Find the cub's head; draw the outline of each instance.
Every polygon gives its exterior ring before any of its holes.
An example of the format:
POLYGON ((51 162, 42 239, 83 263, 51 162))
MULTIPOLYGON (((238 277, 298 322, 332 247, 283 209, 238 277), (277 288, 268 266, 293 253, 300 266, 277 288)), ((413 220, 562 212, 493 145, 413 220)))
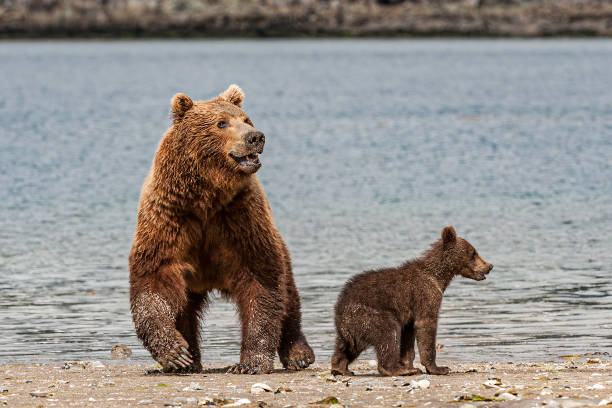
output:
POLYGON ((494 266, 483 259, 469 242, 461 238, 456 236, 456 232, 452 226, 448 226, 443 229, 441 234, 442 250, 446 261, 450 263, 455 270, 455 273, 479 281, 485 279, 485 275, 489 273, 494 266))
POLYGON ((199 101, 193 102, 190 97, 182 93, 175 94, 171 101, 173 125, 168 133, 174 140, 174 145, 179 146, 180 153, 188 155, 192 162, 203 171, 210 171, 212 167, 217 171, 226 171, 242 174, 253 174, 262 166, 258 157, 263 151, 265 140, 264 134, 256 129, 248 116, 241 108, 244 97, 242 90, 237 85, 230 85, 228 89, 215 98, 207 101, 199 101))

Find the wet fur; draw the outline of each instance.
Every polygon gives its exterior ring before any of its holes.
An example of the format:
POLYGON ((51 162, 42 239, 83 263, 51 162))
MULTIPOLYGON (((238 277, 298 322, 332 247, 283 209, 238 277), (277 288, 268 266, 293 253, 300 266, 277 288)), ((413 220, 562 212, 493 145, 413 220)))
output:
POLYGON ((300 298, 293 277, 289 252, 275 225, 266 196, 256 176, 242 171, 228 155, 230 151, 244 149, 242 141, 244 132, 255 131, 250 120, 240 108, 243 98, 242 90, 234 85, 213 100, 193 102, 187 95, 178 94, 171 100, 173 124, 162 139, 141 192, 135 237, 129 259, 131 308, 137 335, 165 371, 196 372, 201 371, 200 338, 201 315, 208 303, 208 294, 216 289, 237 304, 242 330, 242 342, 240 362, 229 369, 235 373, 267 373, 272 371, 274 359, 277 351, 284 366, 290 369, 303 369, 314 361, 314 355, 301 330, 300 298), (232 123, 231 129, 219 129, 216 124, 222 119, 232 123))
POLYGON ((478 280, 484 279, 484 275, 490 271, 492 265, 483 260, 467 241, 457 237, 452 227, 445 227, 441 237, 421 258, 407 262, 399 267, 367 271, 352 277, 342 289, 335 308, 336 344, 332 362, 332 374, 353 375, 348 366, 367 348, 372 345, 376 350, 379 372, 383 375, 412 375, 422 372, 412 366, 415 355, 414 343, 416 339, 422 364, 430 374, 448 374, 449 368, 436 366, 436 337, 438 317, 444 291, 456 274, 478 280))

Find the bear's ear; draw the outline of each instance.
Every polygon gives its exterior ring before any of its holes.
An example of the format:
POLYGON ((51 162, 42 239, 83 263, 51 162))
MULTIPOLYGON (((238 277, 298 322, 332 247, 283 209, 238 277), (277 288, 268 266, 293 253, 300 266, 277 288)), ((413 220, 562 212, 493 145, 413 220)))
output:
POLYGON ((173 96, 171 102, 171 106, 172 112, 171 117, 175 120, 181 119, 188 110, 193 106, 193 102, 189 96, 183 93, 178 93, 173 96))
POLYGON ((448 226, 443 229, 441 234, 443 245, 445 246, 449 244, 454 243, 456 240, 456 234, 455 230, 452 226, 448 226))
POLYGON ((231 103, 239 107, 242 107, 243 100, 244 98, 244 94, 240 87, 232 83, 228 88, 228 89, 219 95, 219 98, 226 101, 231 103))

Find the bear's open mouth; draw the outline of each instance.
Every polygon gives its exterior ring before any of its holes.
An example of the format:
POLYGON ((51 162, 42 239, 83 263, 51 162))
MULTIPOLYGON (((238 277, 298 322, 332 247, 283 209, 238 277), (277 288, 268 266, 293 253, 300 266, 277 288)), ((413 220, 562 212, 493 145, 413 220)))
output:
POLYGON ((229 153, 230 157, 236 161, 240 166, 250 168, 257 167, 257 168, 261 166, 261 162, 259 161, 258 154, 254 153, 249 154, 244 156, 239 156, 234 153, 229 153))

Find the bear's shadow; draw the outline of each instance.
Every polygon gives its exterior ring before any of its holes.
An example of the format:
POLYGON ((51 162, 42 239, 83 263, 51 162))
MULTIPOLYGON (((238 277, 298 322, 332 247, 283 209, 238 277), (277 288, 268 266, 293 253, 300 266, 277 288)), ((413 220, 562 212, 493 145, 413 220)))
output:
MULTIPOLYGON (((202 369, 202 371, 198 373, 192 373, 170 372, 164 372, 160 369, 151 369, 146 371, 145 376, 190 376, 195 375, 218 374, 226 374, 227 372, 232 366, 225 366, 227 367, 212 368, 202 369)), ((271 374, 284 374, 288 375, 295 374, 301 372, 306 372, 312 370, 303 370, 299 371, 282 369, 274 369, 271 374)), ((314 376, 314 370, 312 375, 314 376)))

